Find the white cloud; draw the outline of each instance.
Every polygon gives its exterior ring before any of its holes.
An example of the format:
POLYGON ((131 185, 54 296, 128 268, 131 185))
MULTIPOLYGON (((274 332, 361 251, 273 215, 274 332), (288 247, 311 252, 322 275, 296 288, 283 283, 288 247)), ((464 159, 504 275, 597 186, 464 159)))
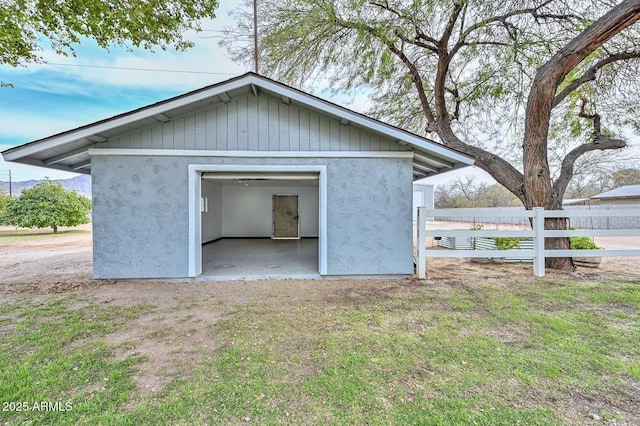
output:
POLYGON ((63 119, 42 114, 31 114, 23 112, 19 112, 0 110, 3 119, 2 142, 6 144, 8 135, 20 143, 42 138, 77 127, 84 122, 80 119, 63 119))

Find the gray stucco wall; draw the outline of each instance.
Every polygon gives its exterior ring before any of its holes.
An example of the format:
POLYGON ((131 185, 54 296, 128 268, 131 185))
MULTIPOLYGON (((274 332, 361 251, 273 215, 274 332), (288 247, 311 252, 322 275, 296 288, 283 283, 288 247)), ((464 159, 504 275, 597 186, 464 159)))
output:
POLYGON ((161 278, 184 277, 188 276, 188 164, 223 164, 250 165, 273 164, 277 165, 322 164, 327 165, 327 217, 328 275, 343 275, 412 274, 412 160, 400 158, 361 159, 349 158, 304 159, 288 158, 248 158, 133 156, 93 156, 92 160, 94 271, 94 278, 161 278))

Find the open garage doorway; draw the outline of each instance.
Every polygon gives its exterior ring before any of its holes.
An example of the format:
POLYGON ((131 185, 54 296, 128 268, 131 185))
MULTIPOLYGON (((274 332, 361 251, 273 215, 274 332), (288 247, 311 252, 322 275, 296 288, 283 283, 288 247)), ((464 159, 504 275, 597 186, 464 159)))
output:
POLYGON ((282 166, 276 170, 264 170, 265 166, 255 166, 240 170, 227 170, 230 166, 200 166, 206 170, 199 170, 193 198, 198 197, 200 207, 194 220, 194 276, 202 276, 208 279, 302 278, 318 278, 326 272, 326 248, 326 212, 326 186, 323 166, 282 166))

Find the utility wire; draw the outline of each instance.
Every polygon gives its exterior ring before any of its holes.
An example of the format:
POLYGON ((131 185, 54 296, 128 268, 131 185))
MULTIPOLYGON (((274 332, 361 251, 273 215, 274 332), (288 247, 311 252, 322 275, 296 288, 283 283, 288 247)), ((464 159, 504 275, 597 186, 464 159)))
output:
POLYGON ((106 66, 95 65, 73 64, 63 63, 47 62, 40 65, 62 66, 67 67, 93 68, 104 69, 113 69, 118 70, 139 71, 156 72, 175 73, 196 74, 219 75, 224 75, 235 76, 239 74, 235 73, 226 73, 216 72, 200 71, 178 70, 164 69, 142 68, 128 67, 106 66))

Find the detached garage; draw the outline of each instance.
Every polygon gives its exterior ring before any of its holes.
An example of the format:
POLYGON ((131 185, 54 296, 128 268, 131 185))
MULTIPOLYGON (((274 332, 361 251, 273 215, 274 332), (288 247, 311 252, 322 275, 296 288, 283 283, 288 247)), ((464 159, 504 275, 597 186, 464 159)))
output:
POLYGON ((474 163, 471 158, 416 135, 401 130, 258 75, 251 73, 82 127, 3 151, 5 160, 92 175, 94 262, 94 278, 178 278, 203 276, 209 279, 271 277, 370 276, 412 276, 412 181, 474 163))

